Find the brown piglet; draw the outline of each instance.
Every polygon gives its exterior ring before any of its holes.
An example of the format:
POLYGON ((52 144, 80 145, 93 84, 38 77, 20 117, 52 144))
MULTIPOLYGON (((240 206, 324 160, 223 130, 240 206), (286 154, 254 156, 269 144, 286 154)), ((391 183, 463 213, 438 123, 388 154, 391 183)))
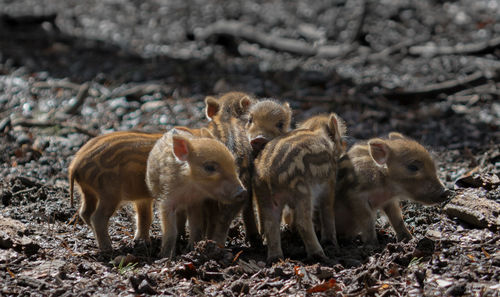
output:
POLYGON ((201 129, 201 137, 177 134, 173 132, 168 132, 158 140, 149 155, 147 163, 146 183, 154 198, 159 199, 162 234, 161 256, 170 258, 174 257, 178 232, 177 227, 177 213, 186 211, 189 223, 190 233, 189 243, 191 247, 203 237, 204 200, 211 199, 222 204, 232 204, 242 200, 246 195, 246 190, 239 178, 235 159, 227 147, 217 140, 213 139, 211 133, 205 129, 201 129))
POLYGON ((108 232, 109 219, 120 205, 126 202, 134 202, 136 214, 136 229, 134 240, 143 240, 150 243, 149 231, 153 216, 153 200, 145 183, 146 166, 148 155, 155 143, 164 134, 152 134, 136 132, 124 131, 110 133, 96 137, 87 142, 76 154, 69 167, 69 176, 71 205, 73 205, 73 190, 75 182, 79 187, 81 198, 81 203, 79 214, 83 221, 91 227, 101 251, 110 251, 112 247, 108 232))
POLYGON ((428 151, 417 142, 405 137, 401 133, 389 133, 389 139, 374 138, 369 140, 366 144, 356 144, 340 160, 335 208, 337 233, 341 236, 351 239, 361 232, 361 238, 364 243, 372 245, 377 243, 375 225, 377 210, 380 209, 384 212, 397 235, 398 240, 411 239, 412 235, 405 226, 399 204, 399 199, 410 199, 425 204, 433 204, 445 201, 450 194, 438 178, 435 165, 428 151))
POLYGON ((283 257, 280 235, 280 225, 283 208, 286 204, 293 210, 294 224, 304 243, 309 258, 326 258, 315 232, 313 224, 313 212, 315 207, 326 210, 322 215, 325 219, 322 228, 322 239, 336 244, 333 203, 336 177, 336 164, 337 156, 334 139, 339 136, 337 118, 332 114, 324 125, 319 125, 314 129, 297 129, 275 138, 267 143, 259 154, 255 161, 254 191, 258 206, 261 227, 267 241, 267 262, 272 262, 283 257))
POLYGON ((238 214, 242 211, 243 221, 245 225, 246 237, 252 246, 260 245, 261 241, 256 224, 252 203, 251 175, 253 162, 252 151, 245 128, 245 120, 248 110, 255 101, 248 94, 237 92, 230 92, 218 98, 210 97, 205 98, 206 108, 206 116, 211 120, 208 124, 207 129, 221 142, 226 146, 235 158, 240 179, 247 190, 247 195, 242 201, 232 204, 222 205, 214 201, 206 201, 205 206, 205 213, 206 237, 215 241, 220 245, 224 245, 226 240, 229 228, 231 223, 238 214))

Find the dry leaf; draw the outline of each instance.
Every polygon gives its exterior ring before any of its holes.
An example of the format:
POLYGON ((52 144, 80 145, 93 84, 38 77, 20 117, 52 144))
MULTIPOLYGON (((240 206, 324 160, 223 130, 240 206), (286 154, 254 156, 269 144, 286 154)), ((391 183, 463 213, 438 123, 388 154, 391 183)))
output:
POLYGON ((335 287, 336 287, 336 280, 332 278, 327 282, 325 282, 312 287, 307 290, 307 293, 311 293, 324 292, 335 287))
POLYGON ((235 256, 232 261, 232 263, 234 263, 238 260, 239 256, 243 253, 243 250, 240 250, 235 256))

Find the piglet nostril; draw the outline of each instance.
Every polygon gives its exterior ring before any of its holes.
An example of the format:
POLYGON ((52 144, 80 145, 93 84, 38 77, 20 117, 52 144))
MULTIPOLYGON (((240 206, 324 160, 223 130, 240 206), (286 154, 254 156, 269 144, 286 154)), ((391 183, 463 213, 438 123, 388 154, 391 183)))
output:
POLYGON ((265 146, 268 142, 268 141, 265 137, 259 136, 253 139, 252 139, 250 143, 254 152, 260 152, 265 146))
POLYGON ((240 186, 234 193, 233 196, 232 194, 233 199, 243 198, 246 195, 247 191, 245 188, 240 186))
POLYGON ((453 191, 446 189, 441 193, 440 197, 440 201, 444 201, 448 199, 453 197, 454 191, 453 191))

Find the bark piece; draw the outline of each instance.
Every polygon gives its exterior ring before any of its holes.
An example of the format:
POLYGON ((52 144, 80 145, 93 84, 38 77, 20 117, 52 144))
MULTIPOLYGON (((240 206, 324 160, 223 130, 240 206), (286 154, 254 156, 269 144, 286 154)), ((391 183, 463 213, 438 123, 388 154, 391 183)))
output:
POLYGON ((494 201, 477 195, 477 191, 471 190, 466 190, 454 197, 444 208, 446 214, 451 217, 455 217, 475 227, 497 229, 500 227, 500 204, 494 201))

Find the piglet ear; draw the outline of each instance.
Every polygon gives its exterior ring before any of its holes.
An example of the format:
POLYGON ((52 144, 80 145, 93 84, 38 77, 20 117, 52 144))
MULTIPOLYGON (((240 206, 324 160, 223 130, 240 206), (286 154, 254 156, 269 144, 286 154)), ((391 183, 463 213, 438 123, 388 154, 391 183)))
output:
POLYGON ((390 149, 385 142, 381 139, 373 139, 368 142, 370 155, 375 162, 379 165, 383 165, 387 163, 388 157, 389 157, 390 149))
POLYGON ((291 108, 289 103, 287 102, 286 102, 283 104, 286 109, 290 111, 291 111, 291 108))
POLYGON ((172 136, 173 144, 173 152, 176 157, 181 161, 185 161, 187 160, 189 155, 192 150, 191 144, 188 139, 182 136, 178 135, 174 135, 172 136))
POLYGON ((336 139, 331 139, 334 141, 338 141, 340 137, 340 133, 338 128, 338 121, 336 115, 333 113, 331 113, 329 118, 328 125, 328 130, 329 128, 331 135, 336 139))
POLYGON ((218 103, 216 98, 211 96, 207 96, 205 99, 206 111, 206 116, 210 121, 216 115, 220 108, 219 103, 218 103))
POLYGON ((389 133, 389 139, 391 140, 402 139, 406 138, 400 133, 396 132, 393 132, 389 133))
POLYGON ((252 102, 249 96, 244 96, 244 97, 240 99, 240 106, 244 112, 247 112, 249 109, 252 102))
POLYGON ((214 135, 206 128, 201 128, 200 131, 200 136, 204 138, 208 138, 215 139, 214 135))

